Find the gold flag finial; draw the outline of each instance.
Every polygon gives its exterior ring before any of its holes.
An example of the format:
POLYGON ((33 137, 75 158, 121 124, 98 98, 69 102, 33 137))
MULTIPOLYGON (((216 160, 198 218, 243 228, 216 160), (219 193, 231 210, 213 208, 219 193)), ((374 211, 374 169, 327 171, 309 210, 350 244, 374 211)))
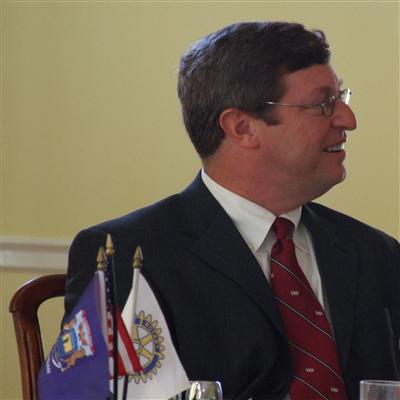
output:
POLYGON ((113 256, 114 252, 114 248, 112 239, 110 234, 107 234, 106 243, 105 248, 106 246, 106 256, 113 256))
POLYGON ((98 252, 97 261, 97 269, 100 270, 104 270, 105 268, 105 264, 104 249, 101 245, 98 252))
POLYGON ((141 268, 142 266, 142 262, 143 258, 142 251, 140 246, 137 246, 137 247, 134 254, 133 259, 133 267, 136 268, 141 268))

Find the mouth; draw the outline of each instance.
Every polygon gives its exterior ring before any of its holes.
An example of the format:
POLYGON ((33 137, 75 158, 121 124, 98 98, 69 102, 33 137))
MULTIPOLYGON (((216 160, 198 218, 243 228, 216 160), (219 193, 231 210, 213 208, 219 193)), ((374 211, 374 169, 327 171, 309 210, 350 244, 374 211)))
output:
POLYGON ((332 153, 339 152, 344 150, 344 143, 342 143, 334 146, 330 146, 323 149, 324 152, 332 153))

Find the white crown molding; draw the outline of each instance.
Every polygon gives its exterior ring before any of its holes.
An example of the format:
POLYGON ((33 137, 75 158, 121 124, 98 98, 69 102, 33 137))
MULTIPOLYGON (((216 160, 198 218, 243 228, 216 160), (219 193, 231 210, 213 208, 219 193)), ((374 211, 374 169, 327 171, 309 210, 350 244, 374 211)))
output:
POLYGON ((1 237, 0 260, 0 267, 16 269, 28 269, 57 271, 66 272, 67 268, 67 260, 70 241, 59 239, 40 238, 32 237, 8 236, 1 237))

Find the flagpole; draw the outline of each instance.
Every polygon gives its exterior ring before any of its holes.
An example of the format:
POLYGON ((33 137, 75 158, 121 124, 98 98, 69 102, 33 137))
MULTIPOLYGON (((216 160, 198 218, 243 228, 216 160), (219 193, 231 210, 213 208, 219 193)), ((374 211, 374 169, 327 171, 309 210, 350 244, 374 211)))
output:
POLYGON ((111 281, 110 289, 111 291, 110 296, 112 308, 111 310, 112 314, 113 330, 113 388, 114 400, 118 400, 118 335, 117 318, 116 311, 117 303, 116 276, 114 261, 114 249, 112 239, 110 234, 107 234, 106 245, 106 264, 108 269, 109 277, 111 281))
MULTIPOLYGON (((133 304, 132 309, 134 326, 136 322, 136 308, 138 293, 138 285, 140 274, 140 269, 142 266, 143 256, 142 251, 140 246, 137 246, 133 258, 133 281, 132 285, 133 297, 133 304)), ((123 394, 122 400, 127 400, 128 378, 127 374, 124 379, 123 394)))
POLYGON ((104 282, 104 275, 106 266, 105 263, 105 250, 101 245, 98 252, 97 261, 97 269, 99 274, 101 274, 101 279, 99 280, 100 284, 100 288, 101 310, 101 318, 102 330, 107 347, 108 348, 107 325, 107 311, 106 290, 104 282))
MULTIPOLYGON (((101 325, 102 331, 107 348, 108 354, 107 360, 109 360, 109 346, 108 339, 107 316, 107 296, 108 296, 106 287, 105 282, 105 278, 104 274, 106 273, 106 259, 104 247, 100 245, 97 258, 97 271, 100 277, 99 281, 100 303, 101 325)), ((109 390, 109 395, 106 400, 114 400, 109 390)), ((109 366, 108 369, 109 372, 109 366)))

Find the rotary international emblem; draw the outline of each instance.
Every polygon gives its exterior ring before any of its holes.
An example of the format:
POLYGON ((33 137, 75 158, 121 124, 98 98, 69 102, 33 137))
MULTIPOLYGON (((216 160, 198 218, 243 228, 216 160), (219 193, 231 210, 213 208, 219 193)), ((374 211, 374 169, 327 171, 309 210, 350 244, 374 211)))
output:
POLYGON ((164 339, 161 335, 162 331, 158 324, 157 320, 152 321, 152 314, 145 315, 144 311, 142 311, 136 316, 133 331, 133 338, 134 346, 140 361, 143 371, 129 376, 129 381, 134 380, 137 384, 141 382, 147 382, 148 379, 152 380, 153 376, 157 374, 157 370, 161 367, 162 361, 165 357, 163 353, 165 348, 162 344, 164 339))

